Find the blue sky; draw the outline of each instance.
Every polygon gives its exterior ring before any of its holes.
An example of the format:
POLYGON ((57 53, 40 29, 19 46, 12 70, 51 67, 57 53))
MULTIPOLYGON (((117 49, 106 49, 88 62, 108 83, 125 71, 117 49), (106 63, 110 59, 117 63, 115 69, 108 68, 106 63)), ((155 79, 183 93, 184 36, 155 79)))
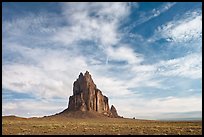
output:
POLYGON ((202 79, 202 11, 201 7, 202 3, 185 2, 173 3, 165 2, 101 3, 8 3, 4 2, 2 6, 2 32, 3 36, 2 47, 3 51, 2 78, 2 115, 16 115, 25 117, 51 115, 61 111, 67 108, 68 98, 72 93, 73 83, 80 73, 89 70, 97 87, 102 90, 105 95, 109 97, 109 105, 113 104, 117 109, 119 114, 125 117, 131 117, 150 119, 189 119, 201 118, 202 106, 202 91, 201 87, 202 79))

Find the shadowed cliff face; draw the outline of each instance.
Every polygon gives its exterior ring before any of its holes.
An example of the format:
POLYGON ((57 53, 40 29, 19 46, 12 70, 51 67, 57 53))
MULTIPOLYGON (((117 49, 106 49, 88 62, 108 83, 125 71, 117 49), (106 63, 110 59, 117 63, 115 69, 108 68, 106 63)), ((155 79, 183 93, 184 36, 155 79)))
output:
MULTIPOLYGON (((111 117, 117 117, 116 113, 112 114, 109 108, 108 99, 108 97, 104 96, 100 90, 98 89, 97 88, 93 81, 91 76, 87 70, 84 76, 81 72, 77 80, 74 82, 73 87, 73 95, 69 97, 68 111, 95 111, 111 117)), ((116 110, 116 108, 114 112, 118 112, 116 110)))
POLYGON ((116 108, 112 105, 110 110, 114 118, 115 117, 119 117, 117 112, 116 108))

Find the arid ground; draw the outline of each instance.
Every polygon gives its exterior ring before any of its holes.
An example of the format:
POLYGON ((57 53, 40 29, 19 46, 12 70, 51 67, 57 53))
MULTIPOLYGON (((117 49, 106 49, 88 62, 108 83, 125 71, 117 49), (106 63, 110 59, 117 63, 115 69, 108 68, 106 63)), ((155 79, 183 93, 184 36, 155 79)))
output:
POLYGON ((10 116, 8 117, 2 117, 2 134, 5 135, 15 134, 19 135, 34 134, 58 134, 73 135, 77 134, 83 135, 87 134, 92 135, 100 134, 105 135, 141 135, 145 134, 152 135, 202 135, 202 121, 164 121, 142 120, 133 119, 117 118, 88 118, 80 119, 72 118, 56 117, 34 118, 22 118, 10 116))

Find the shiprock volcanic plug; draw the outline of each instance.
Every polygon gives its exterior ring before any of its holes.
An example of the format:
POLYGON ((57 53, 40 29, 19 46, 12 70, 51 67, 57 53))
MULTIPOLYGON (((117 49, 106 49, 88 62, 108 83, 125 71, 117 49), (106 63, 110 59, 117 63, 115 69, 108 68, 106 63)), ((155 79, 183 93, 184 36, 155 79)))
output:
POLYGON ((73 87, 73 95, 69 97, 69 99, 68 108, 66 109, 62 112, 55 115, 61 115, 71 117, 107 117, 118 118, 121 116, 118 116, 116 108, 112 105, 110 110, 108 101, 108 97, 107 97, 103 95, 101 90, 99 90, 93 81, 92 77, 91 76, 87 70, 84 75, 81 72, 77 80, 74 82, 73 87))

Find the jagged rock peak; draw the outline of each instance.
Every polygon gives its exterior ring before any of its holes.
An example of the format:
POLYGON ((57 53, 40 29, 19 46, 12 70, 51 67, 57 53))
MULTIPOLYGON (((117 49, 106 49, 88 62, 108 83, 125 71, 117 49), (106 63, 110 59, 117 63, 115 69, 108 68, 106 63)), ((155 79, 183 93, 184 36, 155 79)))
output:
POLYGON ((95 111, 95 112, 103 114, 110 117, 118 117, 117 111, 116 110, 114 106, 111 107, 111 109, 109 109, 108 98, 102 94, 102 91, 97 88, 93 81, 91 76, 87 70, 84 75, 81 72, 78 78, 73 84, 73 95, 69 97, 68 110, 69 111, 95 111))
POLYGON ((107 111, 109 110, 108 102, 108 98, 107 98, 101 94, 103 93, 98 89, 96 87, 88 71, 86 71, 84 75, 81 72, 78 79, 74 82, 73 87, 73 96, 70 96, 69 101, 68 109, 71 110, 75 110, 88 111, 93 110, 98 112, 107 111))
POLYGON ((119 117, 116 109, 112 104, 110 111, 114 117, 119 117))
POLYGON ((90 75, 88 71, 87 72, 86 70, 85 75, 90 75))
POLYGON ((81 72, 79 76, 80 77, 78 78, 83 77, 83 73, 81 72))

